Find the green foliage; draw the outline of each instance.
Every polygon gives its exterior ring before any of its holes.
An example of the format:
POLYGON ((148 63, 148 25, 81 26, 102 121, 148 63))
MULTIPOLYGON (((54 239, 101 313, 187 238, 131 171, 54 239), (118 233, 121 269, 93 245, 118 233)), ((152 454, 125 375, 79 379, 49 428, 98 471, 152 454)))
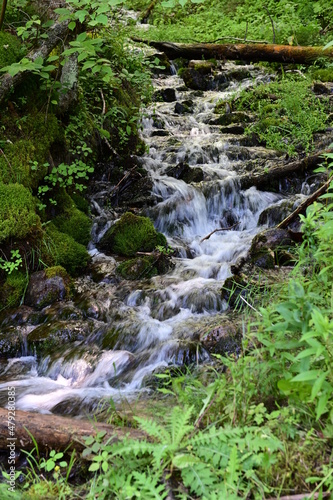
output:
POLYGON ((244 90, 240 96, 236 98, 235 107, 240 110, 250 110, 256 113, 257 121, 247 129, 249 133, 255 132, 261 141, 265 142, 267 147, 286 152, 291 156, 303 151, 307 152, 314 148, 313 135, 317 131, 325 129, 325 125, 327 116, 325 112, 325 104, 318 99, 311 91, 311 84, 310 80, 290 78, 286 77, 279 81, 259 86, 252 90, 244 90))
POLYGON ((126 256, 132 256, 139 251, 150 252, 158 245, 167 246, 166 238, 161 233, 157 233, 150 219, 146 217, 137 216, 129 212, 127 212, 111 227, 103 237, 100 244, 102 248, 106 248, 111 252, 126 256))
POLYGON ((70 235, 60 232, 52 223, 47 225, 42 256, 43 256, 43 261, 50 265, 62 266, 71 276, 76 276, 85 269, 90 259, 89 255, 86 249, 82 244, 77 243, 70 235))
POLYGON ((0 269, 4 270, 7 274, 11 274, 13 271, 18 270, 22 263, 22 258, 19 250, 11 250, 11 257, 8 261, 8 259, 4 259, 0 256, 0 269))
MULTIPOLYGON (((323 0, 316 1, 308 0, 298 2, 267 0, 258 0, 254 2, 250 0, 231 0, 224 2, 217 0, 207 0, 202 4, 196 4, 182 2, 177 7, 177 2, 171 0, 155 6, 149 17, 149 23, 155 27, 145 32, 145 37, 156 40, 164 40, 184 42, 202 42, 218 40, 226 43, 235 37, 244 40, 245 36, 247 40, 258 40, 272 42, 273 38, 272 19, 274 24, 275 42, 294 45, 318 45, 323 44, 330 39, 330 33, 329 24, 333 14, 332 4, 323 0), (172 8, 172 13, 165 6, 172 8)), ((151 2, 149 0, 145 2, 133 0, 129 4, 146 11, 151 2)))
POLYGON ((0 184, 0 244, 11 238, 20 239, 25 238, 29 235, 38 233, 41 229, 41 224, 38 216, 35 212, 35 201, 29 190, 19 184, 0 184))

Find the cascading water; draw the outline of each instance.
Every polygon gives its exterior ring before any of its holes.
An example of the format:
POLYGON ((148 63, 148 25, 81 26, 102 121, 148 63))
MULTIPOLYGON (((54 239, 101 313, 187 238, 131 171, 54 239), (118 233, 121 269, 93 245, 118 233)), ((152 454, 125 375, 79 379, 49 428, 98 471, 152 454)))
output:
MULTIPOLYGON (((150 150, 140 161, 151 177, 156 204, 146 211, 157 229, 166 235, 170 246, 175 249, 175 267, 168 274, 143 281, 115 283, 112 278, 96 282, 90 277, 81 278, 77 285, 81 296, 72 307, 70 315, 62 305, 46 311, 41 323, 25 325, 20 331, 26 339, 33 333, 36 338, 46 330, 61 327, 66 334, 65 320, 71 323, 71 335, 77 331, 76 337, 61 347, 39 357, 26 347, 20 358, 13 358, 0 365, 3 382, 0 386, 0 405, 6 405, 8 385, 16 387, 18 409, 77 414, 93 409, 102 398, 118 399, 132 395, 142 389, 142 380, 156 369, 167 365, 206 361, 210 358, 197 342, 198 330, 218 323, 219 316, 227 309, 227 305, 221 298, 220 290, 224 281, 230 274, 230 265, 247 252, 253 236, 259 231, 258 218, 263 210, 282 199, 282 195, 259 191, 253 187, 245 191, 240 190, 237 176, 241 163, 237 158, 233 161, 228 158, 229 149, 235 145, 235 136, 222 134, 218 125, 210 125, 214 120, 214 108, 218 99, 227 99, 231 92, 253 84, 254 79, 265 81, 266 76, 255 68, 247 67, 253 76, 240 84, 231 81, 227 91, 194 92, 184 88, 182 80, 176 75, 156 78, 155 83, 158 89, 175 89, 176 102, 159 102, 150 107, 143 121, 143 137, 150 150), (175 166, 186 164, 190 171, 199 170, 201 180, 189 184, 171 175, 175 166), (191 112, 182 114, 175 113, 175 105, 191 98, 191 112), (94 296, 94 306, 83 307, 84 299, 87 295, 94 296)), ((112 223, 99 198, 92 199, 93 210, 97 214, 92 239, 98 240, 112 223)), ((99 254, 93 244, 91 250, 94 260, 113 270, 115 266, 114 258, 99 254)), ((224 71, 235 67, 229 62, 224 71)))

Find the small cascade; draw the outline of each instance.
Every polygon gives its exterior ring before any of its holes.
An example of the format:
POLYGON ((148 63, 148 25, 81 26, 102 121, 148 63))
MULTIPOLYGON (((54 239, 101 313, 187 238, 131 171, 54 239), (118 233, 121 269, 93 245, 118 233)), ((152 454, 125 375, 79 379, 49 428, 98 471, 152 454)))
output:
MULTIPOLYGON (((168 274, 140 282, 118 283, 112 278, 96 284, 89 276, 81 279, 82 298, 72 305, 76 315, 71 332, 84 326, 86 335, 49 352, 31 356, 27 345, 23 358, 10 358, 7 364, 1 366, 0 404, 5 405, 8 385, 15 386, 17 395, 16 404, 17 409, 77 415, 98 408, 102 399, 117 401, 122 398, 134 396, 146 386, 145 382, 153 371, 175 364, 201 363, 209 360, 209 355, 198 343, 198 331, 217 325, 219 316, 228 308, 220 293, 223 281, 231 275, 230 266, 248 252, 252 237, 263 228, 258 223, 260 216, 269 206, 281 203, 284 198, 281 194, 258 191, 255 187, 242 191, 237 180, 241 161, 236 155, 230 155, 230 148, 235 146, 237 136, 222 132, 216 123, 215 106, 219 99, 227 100, 232 93, 253 84, 255 80, 264 81, 268 76, 249 65, 246 69, 251 76, 239 83, 231 79, 225 90, 193 91, 186 89, 172 66, 172 75, 157 77, 154 82, 158 91, 169 89, 174 90, 175 99, 170 102, 156 102, 148 109, 142 121, 142 136, 150 151, 138 160, 147 171, 152 181, 155 203, 145 212, 153 221, 157 230, 165 234, 171 247, 175 249, 175 266, 168 274), (84 306, 84 298, 94 296, 94 308, 84 306)), ((103 201, 103 196, 100 192, 92 201, 95 218, 92 235, 93 242, 97 242, 114 221, 114 213, 103 201)), ((90 252, 106 266, 115 267, 114 258, 98 254, 93 243, 90 252)), ((223 71, 237 67, 228 62, 223 71)), ((35 335, 42 326, 32 326, 35 335)))

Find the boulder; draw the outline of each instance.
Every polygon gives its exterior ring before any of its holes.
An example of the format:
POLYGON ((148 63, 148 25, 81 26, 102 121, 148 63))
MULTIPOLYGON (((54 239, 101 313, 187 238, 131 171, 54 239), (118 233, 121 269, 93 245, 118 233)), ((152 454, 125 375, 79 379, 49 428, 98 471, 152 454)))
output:
POLYGON ((249 254, 252 263, 256 266, 266 269, 270 269, 274 268, 275 264, 280 264, 287 263, 287 260, 290 262, 290 258, 286 259, 283 256, 282 262, 279 262, 279 253, 289 252, 289 248, 295 245, 290 236, 288 231, 283 229, 268 229, 255 236, 252 242, 249 254))
POLYGON ((167 176, 173 177, 177 179, 180 179, 187 183, 196 182, 201 182, 203 179, 203 170, 199 167, 190 167, 188 163, 180 162, 179 164, 173 167, 169 167, 165 172, 167 176))
POLYGON ((64 300, 68 296, 69 288, 69 278, 65 270, 60 265, 55 267, 33 273, 30 278, 25 297, 25 305, 41 309, 59 300, 64 300))

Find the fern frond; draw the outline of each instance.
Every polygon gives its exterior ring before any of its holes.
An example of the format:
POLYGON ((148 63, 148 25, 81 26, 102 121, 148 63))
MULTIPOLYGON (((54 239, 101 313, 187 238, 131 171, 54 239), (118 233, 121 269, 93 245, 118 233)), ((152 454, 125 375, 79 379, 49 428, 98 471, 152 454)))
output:
POLYGON ((211 470, 209 466, 202 462, 189 464, 188 466, 181 470, 181 475, 185 486, 187 486, 193 493, 197 495, 201 498, 211 498, 211 494, 214 490, 218 483, 218 478, 216 474, 211 470))
POLYGON ((158 424, 152 420, 144 419, 146 418, 135 417, 135 420, 139 423, 140 429, 147 433, 150 436, 157 439, 159 442, 168 443, 168 445, 171 441, 171 436, 168 431, 166 427, 158 424))
POLYGON ((151 475, 134 471, 132 475, 134 479, 134 484, 133 484, 136 488, 140 495, 138 497, 146 500, 150 499, 163 500, 169 494, 165 489, 165 484, 159 484, 161 478, 157 476, 152 477, 151 475))
POLYGON ((175 447, 179 446, 185 436, 195 428, 192 424, 188 424, 193 412, 193 407, 190 407, 184 410, 180 407, 175 407, 172 412, 168 423, 169 431, 172 439, 171 442, 175 447))

